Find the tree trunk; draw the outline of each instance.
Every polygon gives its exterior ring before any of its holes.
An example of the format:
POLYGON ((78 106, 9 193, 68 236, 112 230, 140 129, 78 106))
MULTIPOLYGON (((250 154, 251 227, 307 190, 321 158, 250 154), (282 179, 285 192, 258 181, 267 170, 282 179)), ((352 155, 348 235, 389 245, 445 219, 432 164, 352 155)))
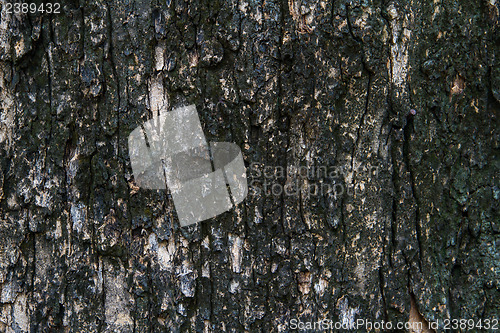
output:
MULTIPOLYGON (((5 0, 0 0, 2 8, 0 27, 0 332, 294 332, 293 324, 329 319, 334 323, 354 324, 359 320, 439 323, 429 331, 444 332, 445 319, 498 319, 500 306, 499 138, 498 113, 500 108, 499 5, 495 0, 378 1, 246 0, 146 1, 62 1, 60 14, 34 13, 7 14, 5 0), (247 168, 249 195, 236 209, 192 226, 180 227, 170 192, 138 188, 133 176, 128 151, 128 136, 134 129, 161 112, 190 104, 196 105, 207 141, 231 141, 241 147, 247 168)), ((484 329, 464 327, 453 331, 480 332, 484 329)), ((371 331, 361 325, 351 332, 371 331)))

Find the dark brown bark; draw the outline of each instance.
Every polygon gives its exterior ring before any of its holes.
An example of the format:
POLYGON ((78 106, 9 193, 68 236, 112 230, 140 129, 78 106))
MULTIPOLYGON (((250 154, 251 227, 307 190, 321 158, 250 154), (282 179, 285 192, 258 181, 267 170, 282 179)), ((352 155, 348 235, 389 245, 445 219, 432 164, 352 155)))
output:
POLYGON ((498 120, 500 101, 499 46, 499 4, 493 0, 431 1, 209 1, 64 1, 61 14, 6 14, 3 0, 0 27, 0 330, 7 332, 288 332, 291 319, 346 321, 360 319, 376 321, 440 320, 439 332, 445 319, 498 319, 500 306, 498 120), (161 110, 195 103, 208 141, 232 141, 241 147, 248 168, 250 195, 236 209, 194 226, 180 228, 169 192, 139 189, 134 182, 126 142, 131 131, 161 110), (329 170, 328 174, 264 176, 264 169, 329 170), (334 184, 344 193, 309 193, 313 185, 334 184), (291 195, 273 193, 271 184, 290 185, 298 191, 291 195))

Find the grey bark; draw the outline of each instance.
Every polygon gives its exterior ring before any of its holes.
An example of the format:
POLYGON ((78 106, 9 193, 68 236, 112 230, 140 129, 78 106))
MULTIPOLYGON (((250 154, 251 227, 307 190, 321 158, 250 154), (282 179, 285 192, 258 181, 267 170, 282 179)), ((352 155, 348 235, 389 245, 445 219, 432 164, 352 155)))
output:
POLYGON ((499 32, 499 5, 495 0, 389 1, 244 1, 138 1, 99 0, 62 3, 62 14, 5 14, 3 0, 0 27, 0 331, 11 332, 288 332, 291 318, 304 321, 333 320, 437 321, 451 318, 488 319, 499 318, 500 300, 498 114, 500 105, 499 32), (191 227, 180 228, 169 192, 146 190, 136 187, 128 158, 127 138, 132 130, 161 110, 196 103, 208 141, 233 141, 241 147, 249 172, 252 193, 234 210, 191 227), (263 189, 265 177, 249 170, 256 166, 343 169, 339 176, 291 174, 272 178, 272 183, 295 186, 299 195, 276 195, 263 189), (307 195, 311 184, 335 184, 351 192, 307 195))

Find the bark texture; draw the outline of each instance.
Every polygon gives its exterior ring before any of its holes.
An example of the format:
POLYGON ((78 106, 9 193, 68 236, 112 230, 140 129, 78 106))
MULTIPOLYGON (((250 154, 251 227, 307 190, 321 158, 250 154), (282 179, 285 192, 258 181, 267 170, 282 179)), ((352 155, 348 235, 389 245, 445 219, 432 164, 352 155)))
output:
POLYGON ((492 319, 500 315, 499 129, 500 89, 499 44, 499 3, 494 0, 376 1, 334 0, 205 0, 124 0, 62 1, 62 14, 5 14, 5 0, 1 0, 0 35, 0 332, 289 332, 288 320, 315 321, 326 318, 336 321, 371 320, 409 321, 411 306, 414 319, 432 321, 450 318, 492 319), (195 103, 208 141, 233 141, 241 147, 249 171, 250 195, 233 211, 190 227, 180 229, 169 192, 139 189, 133 179, 126 140, 132 130, 162 110, 195 103), (338 175, 262 174, 265 167, 342 170, 338 175), (345 192, 310 194, 311 184, 336 184, 345 192), (277 194, 264 186, 271 177, 273 184, 292 186, 295 195, 277 194))

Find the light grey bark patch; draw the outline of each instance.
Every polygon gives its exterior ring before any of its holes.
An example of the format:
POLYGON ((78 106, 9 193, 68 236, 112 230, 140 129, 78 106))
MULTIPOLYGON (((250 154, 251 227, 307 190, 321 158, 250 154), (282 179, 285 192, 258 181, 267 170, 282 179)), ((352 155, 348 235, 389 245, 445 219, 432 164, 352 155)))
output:
POLYGON ((105 301, 105 308, 106 332, 117 332, 117 331, 126 333, 133 332, 134 326, 134 321, 131 315, 131 310, 133 306, 133 298, 128 291, 127 282, 127 272, 120 264, 105 261, 103 269, 104 273, 105 301))

